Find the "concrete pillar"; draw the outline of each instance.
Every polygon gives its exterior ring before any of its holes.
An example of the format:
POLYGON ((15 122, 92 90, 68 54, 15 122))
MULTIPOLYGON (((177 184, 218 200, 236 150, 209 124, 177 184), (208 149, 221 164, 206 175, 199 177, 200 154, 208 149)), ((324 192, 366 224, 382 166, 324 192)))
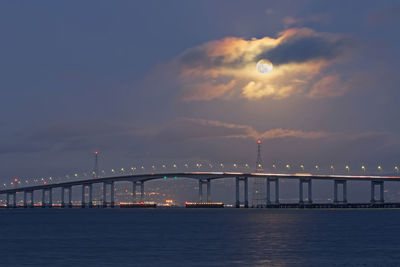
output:
POLYGON ((140 201, 141 202, 145 201, 144 200, 144 181, 141 181, 140 186, 141 188, 140 201))
POLYGON ((136 182, 132 182, 132 202, 135 203, 136 203, 137 199, 136 201, 136 182))
POLYGON ((64 208, 65 206, 65 198, 64 194, 65 192, 65 188, 63 187, 61 187, 61 207, 64 208))
POLYGON ((267 178, 266 181, 266 205, 269 205, 270 203, 270 178, 267 178))
POLYGON ((8 192, 6 195, 6 206, 9 207, 10 205, 9 201, 10 195, 8 192))
POLYGON ((337 193, 338 189, 337 191, 338 187, 338 181, 336 180, 334 180, 334 202, 335 204, 338 203, 338 193, 337 195, 338 191, 337 193))
POLYGON ((26 208, 27 206, 27 191, 22 192, 24 193, 24 195, 23 198, 24 196, 23 201, 23 207, 26 208))
POLYGON ((371 181, 371 203, 374 203, 375 201, 375 186, 374 181, 371 181))
POLYGON ((236 177, 236 200, 235 204, 236 208, 239 208, 240 207, 240 203, 239 190, 239 179, 240 178, 236 177))
POLYGON ((300 177, 299 182, 299 203, 302 204, 303 202, 303 181, 300 177))
POLYGON ((89 184, 89 207, 92 208, 93 206, 93 195, 92 197, 93 191, 93 184, 89 184))
POLYGON ((49 194, 49 206, 51 209, 52 205, 52 188, 51 188, 48 190, 49 194))
POLYGON ((107 184, 105 183, 103 183, 103 207, 107 207, 107 194, 106 196, 107 184))
POLYGON ((114 191, 114 181, 112 181, 111 184, 111 201, 110 206, 113 208, 115 206, 114 191))
POLYGON ((246 208, 250 207, 248 205, 248 179, 246 176, 244 180, 245 186, 244 185, 245 190, 244 188, 245 191, 244 193, 245 195, 245 200, 244 207, 246 208))
POLYGON ((81 207, 84 208, 85 206, 85 186, 84 183, 81 187, 81 194, 82 192, 81 197, 81 207))
POLYGON ((13 195, 13 207, 16 208, 17 207, 16 202, 16 194, 18 193, 14 192, 13 195))
POLYGON ((279 204, 279 180, 280 179, 276 178, 275 183, 275 203, 278 204, 279 204))
POLYGON ((34 191, 32 191, 34 190, 30 191, 31 196, 31 200, 30 207, 33 208, 34 208, 34 191))
POLYGON ((380 183, 380 202, 383 203, 384 203, 384 183, 382 180, 380 183))
POLYGON ((207 179, 207 202, 210 203, 211 201, 211 180, 209 179, 207 179))
POLYGON ((347 203, 347 180, 344 180, 343 183, 343 202, 346 203, 347 203))
POLYGON ((69 195, 68 202, 68 207, 72 208, 72 186, 69 186, 68 191, 69 195))
POLYGON ((42 189, 42 208, 46 207, 45 206, 45 191, 46 190, 42 189))
POLYGON ((312 201, 312 179, 310 178, 308 182, 308 203, 310 203, 311 205, 312 201))
POLYGON ((202 186, 203 184, 201 179, 199 179, 199 203, 202 203, 202 197, 203 193, 202 190, 202 186))

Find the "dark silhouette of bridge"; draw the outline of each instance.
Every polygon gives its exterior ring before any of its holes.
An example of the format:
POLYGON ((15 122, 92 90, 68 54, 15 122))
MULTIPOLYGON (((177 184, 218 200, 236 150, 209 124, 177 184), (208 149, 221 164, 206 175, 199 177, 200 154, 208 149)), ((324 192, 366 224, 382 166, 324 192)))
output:
POLYGON ((84 180, 73 181, 22 187, 0 190, 0 194, 6 194, 6 207, 17 207, 17 193, 23 193, 23 207, 34 207, 34 193, 38 191, 42 194, 41 207, 53 207, 53 191, 60 188, 61 207, 72 207, 72 190, 79 187, 82 193, 81 204, 82 207, 93 207, 93 184, 103 184, 103 192, 102 207, 115 207, 114 188, 117 182, 132 182, 132 202, 137 203, 138 201, 143 202, 144 198, 144 186, 145 182, 158 179, 164 179, 167 177, 182 178, 186 178, 198 180, 199 185, 198 198, 199 203, 207 202, 211 202, 211 181, 218 179, 236 179, 236 199, 235 206, 238 208, 242 206, 246 208, 249 207, 248 192, 248 182, 249 178, 261 179, 265 181, 266 191, 265 207, 326 207, 323 204, 313 203, 312 196, 312 180, 327 180, 333 182, 333 203, 328 207, 352 207, 355 203, 348 203, 347 198, 347 183, 354 181, 362 181, 369 182, 371 186, 371 200, 367 205, 376 207, 385 205, 391 207, 399 205, 395 203, 384 203, 384 182, 388 181, 393 182, 393 181, 400 182, 400 176, 366 176, 344 175, 315 175, 306 173, 286 174, 260 173, 226 172, 178 172, 174 173, 143 174, 112 177, 93 178, 84 180), (280 203, 279 196, 279 180, 284 180, 287 179, 294 179, 299 181, 299 201, 296 205, 280 203), (271 201, 271 183, 275 184, 275 199, 271 201), (244 197, 243 201, 240 200, 240 183, 243 183, 244 197), (338 200, 338 185, 342 185, 342 199, 338 200), (375 200, 375 187, 379 185, 379 198, 375 200), (203 185, 206 185, 207 194, 206 201, 203 197, 203 185), (140 200, 136 199, 136 192, 138 185, 140 188, 140 200), (107 191, 110 187, 110 200, 107 202, 107 191), (307 185, 307 197, 304 196, 304 185, 307 185), (86 199, 85 192, 88 187, 88 202, 86 199), (68 202, 65 201, 65 193, 68 192, 68 202), (30 201, 28 201, 28 195, 30 195, 30 201), (12 196, 12 202, 9 201, 12 196), (46 192, 48 196, 46 199, 46 192))

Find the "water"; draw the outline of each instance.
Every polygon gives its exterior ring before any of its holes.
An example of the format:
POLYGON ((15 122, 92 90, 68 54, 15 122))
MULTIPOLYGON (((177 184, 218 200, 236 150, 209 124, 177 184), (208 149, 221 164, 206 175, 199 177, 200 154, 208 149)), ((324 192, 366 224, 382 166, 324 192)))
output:
POLYGON ((124 209, 33 209, 4 210, 0 211, 0 266, 7 266, 400 266, 400 210, 274 210, 252 209, 124 209))

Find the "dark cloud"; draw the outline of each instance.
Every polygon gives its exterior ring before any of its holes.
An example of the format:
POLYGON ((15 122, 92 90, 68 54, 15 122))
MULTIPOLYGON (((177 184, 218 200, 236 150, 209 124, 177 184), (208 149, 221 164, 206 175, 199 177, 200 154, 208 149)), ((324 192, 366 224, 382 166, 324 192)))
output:
POLYGON ((300 63, 308 61, 324 59, 329 60, 342 56, 348 48, 352 46, 353 42, 350 38, 342 37, 335 37, 323 35, 319 35, 305 36, 296 34, 296 35, 285 38, 278 46, 263 53, 258 56, 258 59, 268 59, 275 65, 291 63, 300 63))

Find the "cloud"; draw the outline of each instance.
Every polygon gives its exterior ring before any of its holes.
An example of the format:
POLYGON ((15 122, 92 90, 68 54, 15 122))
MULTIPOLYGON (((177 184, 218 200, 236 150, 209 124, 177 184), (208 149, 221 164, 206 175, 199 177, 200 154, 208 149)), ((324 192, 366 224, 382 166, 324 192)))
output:
POLYGON ((213 99, 242 98, 253 100, 265 98, 280 99, 287 98, 297 94, 309 96, 312 88, 319 86, 314 84, 322 81, 323 77, 332 75, 329 71, 350 57, 354 44, 352 39, 344 35, 327 33, 320 33, 308 28, 292 28, 284 31, 275 38, 266 36, 262 38, 253 38, 248 40, 235 37, 227 37, 220 40, 212 41, 185 51, 172 61, 167 68, 176 69, 173 78, 181 89, 180 99, 184 101, 208 101, 213 99), (272 62, 273 70, 268 74, 262 74, 257 71, 256 64, 261 59, 272 62))
POLYGON ((319 131, 307 131, 276 128, 278 129, 271 129, 264 131, 258 131, 251 126, 247 125, 228 123, 212 120, 188 118, 182 118, 167 124, 157 135, 157 139, 162 138, 166 141, 177 141, 181 142, 185 140, 219 138, 243 138, 256 140, 260 138, 264 140, 269 140, 285 138, 316 139, 330 136, 331 134, 319 131))
POLYGON ((295 27, 303 26, 307 24, 316 23, 326 23, 330 21, 331 20, 331 16, 328 14, 314 14, 316 15, 312 15, 300 18, 290 17, 291 16, 284 17, 283 22, 286 26, 292 27, 297 26, 295 27))

